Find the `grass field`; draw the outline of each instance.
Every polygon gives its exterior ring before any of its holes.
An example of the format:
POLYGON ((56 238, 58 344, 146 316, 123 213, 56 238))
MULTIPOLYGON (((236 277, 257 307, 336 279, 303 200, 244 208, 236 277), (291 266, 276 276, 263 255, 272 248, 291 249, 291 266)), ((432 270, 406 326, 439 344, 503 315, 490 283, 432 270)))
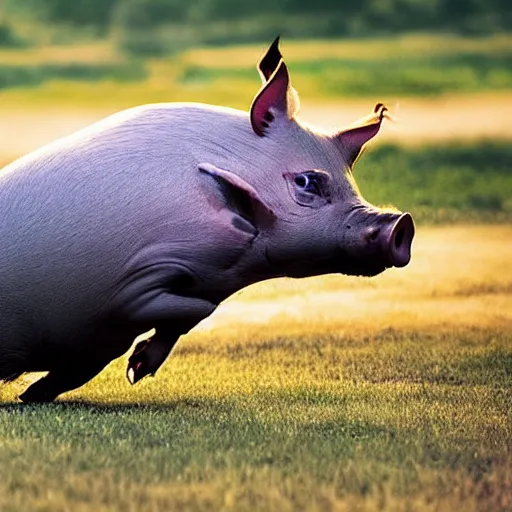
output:
POLYGON ((4 511, 63 510, 294 510, 301 507, 312 510, 417 511, 504 511, 512 508, 512 227, 506 226, 460 227, 425 228, 419 231, 411 266, 368 281, 334 276, 299 281, 283 280, 255 285, 223 305, 211 319, 183 339, 157 376, 131 388, 124 378, 125 359, 115 362, 97 379, 52 406, 22 406, 13 400, 21 384, 4 388, 0 414, 0 509, 4 511))

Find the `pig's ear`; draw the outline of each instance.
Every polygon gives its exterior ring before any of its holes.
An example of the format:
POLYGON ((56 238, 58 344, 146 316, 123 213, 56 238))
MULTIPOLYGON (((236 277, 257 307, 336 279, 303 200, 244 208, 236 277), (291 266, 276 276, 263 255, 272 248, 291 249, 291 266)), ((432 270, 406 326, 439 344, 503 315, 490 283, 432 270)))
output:
POLYGON ((360 153, 364 145, 378 133, 381 126, 384 115, 388 110, 382 103, 378 103, 375 107, 373 113, 369 116, 359 121, 355 127, 343 131, 335 136, 335 138, 339 144, 349 167, 353 165, 360 153))
POLYGON ((272 223, 275 218, 273 211, 261 198, 257 191, 243 179, 227 170, 221 169, 209 163, 199 163, 198 170, 209 178, 204 183, 210 201, 220 210, 228 212, 231 217, 231 223, 235 228, 253 235, 257 234, 259 227, 266 226, 272 223))
POLYGON ((280 37, 278 36, 273 42, 265 54, 258 63, 257 68, 262 80, 263 84, 265 84, 277 68, 279 64, 282 59, 281 53, 279 49, 279 41, 280 37))
POLYGON ((276 69, 270 76, 266 84, 265 83, 253 100, 250 110, 251 123, 255 133, 260 136, 264 136, 276 119, 282 117, 290 119, 295 115, 298 110, 298 98, 297 94, 290 84, 289 73, 286 64, 281 59, 276 69))

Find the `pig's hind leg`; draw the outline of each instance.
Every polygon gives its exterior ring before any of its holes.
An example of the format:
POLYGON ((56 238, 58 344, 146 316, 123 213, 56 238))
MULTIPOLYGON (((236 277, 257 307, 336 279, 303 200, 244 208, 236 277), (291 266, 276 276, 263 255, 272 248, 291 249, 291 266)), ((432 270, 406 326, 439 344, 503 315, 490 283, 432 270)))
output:
POLYGON ((61 394, 82 386, 103 370, 110 362, 119 357, 130 347, 135 336, 132 331, 120 329, 109 329, 108 331, 96 334, 90 341, 81 346, 81 348, 72 354, 61 354, 58 359, 53 355, 49 373, 44 377, 32 384, 19 398, 24 402, 51 402, 61 394))
POLYGON ((34 383, 22 394, 18 397, 24 402, 51 402, 61 394, 79 387, 83 385, 97 375, 111 360, 102 359, 84 359, 68 362, 61 367, 55 368, 49 371, 47 375, 34 383))
POLYGON ((3 306, 0 319, 0 383, 14 381, 24 373, 30 371, 30 367, 34 346, 37 345, 38 339, 31 330, 22 313, 16 309, 3 306))

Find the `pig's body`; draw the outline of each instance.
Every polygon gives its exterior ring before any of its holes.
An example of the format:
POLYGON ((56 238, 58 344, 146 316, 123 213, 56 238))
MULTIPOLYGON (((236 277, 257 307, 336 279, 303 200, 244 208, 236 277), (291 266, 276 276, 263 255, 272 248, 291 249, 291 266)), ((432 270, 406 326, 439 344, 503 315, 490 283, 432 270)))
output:
POLYGON ((256 281, 284 275, 297 277, 335 272, 375 275, 389 266, 403 266, 409 261, 413 227, 409 214, 386 213, 372 207, 361 199, 349 170, 364 143, 378 132, 384 110, 379 110, 370 124, 333 135, 325 135, 304 127, 295 119, 296 99, 276 42, 259 65, 264 84, 253 103, 250 114, 230 109, 194 104, 160 104, 129 109, 16 161, 0 173, 0 379, 8 380, 26 371, 49 371, 49 375, 32 385, 20 398, 29 401, 47 401, 88 381, 112 360, 125 352, 138 335, 155 327, 156 333, 150 341, 140 343, 129 360, 128 377, 132 383, 156 372, 181 334, 186 333, 232 293, 256 281))
MULTIPOLYGON (((118 114, 74 135, 37 151, 5 168, 0 175, 0 272, 2 284, 0 291, 0 338, 3 352, 11 347, 21 347, 12 351, 34 356, 31 370, 48 370, 47 361, 68 353, 92 350, 92 345, 113 343, 111 330, 121 327, 129 332, 118 351, 125 352, 136 336, 145 331, 144 319, 138 320, 138 310, 157 293, 184 293, 205 300, 205 314, 233 292, 264 276, 273 277, 263 257, 251 262, 249 249, 255 236, 232 227, 228 217, 224 225, 212 222, 216 206, 208 201, 198 181, 203 179, 196 168, 201 160, 222 159, 224 144, 243 149, 244 134, 250 135, 246 113, 195 105, 163 104, 136 108, 118 114)), ((26 367, 4 369, 4 375, 26 370, 26 367)), ((230 157, 242 161, 243 156, 231 150, 230 157)), ((198 310, 196 323, 206 316, 198 310)), ((178 321, 184 312, 178 311, 178 321)))

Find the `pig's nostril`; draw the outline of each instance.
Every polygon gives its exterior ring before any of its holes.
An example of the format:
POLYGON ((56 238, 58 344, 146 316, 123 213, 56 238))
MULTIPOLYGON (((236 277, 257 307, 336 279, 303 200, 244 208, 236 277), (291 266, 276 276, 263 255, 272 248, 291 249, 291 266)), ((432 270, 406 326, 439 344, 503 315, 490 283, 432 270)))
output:
POLYGON ((397 249, 401 246, 405 236, 405 228, 402 228, 396 233, 394 242, 395 246, 397 249))
POLYGON ((406 213, 401 215, 392 227, 390 236, 388 240, 389 255, 391 264, 396 267, 402 267, 408 264, 411 256, 411 245, 414 235, 414 224, 410 215, 406 213))

